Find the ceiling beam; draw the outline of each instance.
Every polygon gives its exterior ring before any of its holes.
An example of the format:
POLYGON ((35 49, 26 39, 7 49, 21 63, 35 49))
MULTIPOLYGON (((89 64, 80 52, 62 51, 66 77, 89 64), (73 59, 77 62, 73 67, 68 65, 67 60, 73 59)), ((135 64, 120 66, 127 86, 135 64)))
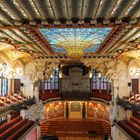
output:
POLYGON ((67 19, 70 20, 69 13, 68 0, 65 0, 66 10, 67 15, 67 19))
POLYGON ((134 0, 130 0, 126 6, 124 8, 118 17, 118 18, 122 19, 121 18, 125 17, 125 14, 127 11, 133 4, 132 4, 134 0))
POLYGON ((15 12, 15 10, 11 8, 12 7, 8 4, 7 4, 5 0, 1 0, 2 5, 9 11, 7 12, 10 12, 18 21, 20 19, 17 12, 15 12))
POLYGON ((38 24, 34 26, 32 26, 29 24, 21 24, 20 26, 12 25, 6 25, 0 26, 0 30, 5 29, 10 30, 15 29, 19 29, 23 27, 32 28, 38 29, 39 28, 105 28, 109 27, 107 28, 119 27, 126 26, 124 27, 129 26, 133 27, 132 28, 136 27, 140 27, 140 23, 132 24, 128 23, 124 22, 126 23, 117 24, 113 23, 109 24, 105 24, 99 23, 99 24, 97 23, 96 25, 92 25, 88 23, 83 24, 83 25, 74 24, 70 25, 72 26, 64 24, 56 25, 52 24, 46 25, 38 24))
POLYGON ((43 47, 51 54, 54 54, 54 52, 48 41, 46 40, 39 30, 35 29, 33 29, 38 35, 43 42, 44 42, 46 46, 43 47))
POLYGON ((12 26, 13 22, 13 21, 10 16, 6 13, 0 8, 0 14, 2 17, 3 18, 7 21, 8 21, 8 24, 9 22, 12 26))
POLYGON ((102 51, 106 49, 107 45, 106 47, 106 44, 116 31, 118 28, 118 27, 114 28, 113 28, 110 33, 105 39, 97 50, 96 52, 98 53, 102 53, 102 51))
POLYGON ((47 18, 46 17, 44 13, 43 8, 40 7, 42 7, 41 2, 42 1, 34 0, 34 5, 35 5, 37 9, 40 14, 40 15, 43 20, 47 18))
POLYGON ((113 10, 117 4, 119 0, 116 0, 113 6, 112 6, 110 11, 107 17, 107 19, 110 19, 111 15, 113 10))
POLYGON ((51 0, 48 0, 49 3, 53 14, 54 19, 56 20, 57 19, 55 14, 53 6, 51 2, 51 0))
POLYGON ((33 18, 31 14, 27 8, 26 9, 26 5, 21 1, 23 0, 18 0, 17 2, 26 14, 29 19, 32 20, 33 18))
POLYGON ((102 1, 103 0, 99 0, 95 13, 95 16, 94 14, 93 19, 96 19, 97 14, 101 3, 102 1))
POLYGON ((82 20, 84 16, 84 12, 85 0, 82 0, 82 4, 81 13, 81 20, 82 20))

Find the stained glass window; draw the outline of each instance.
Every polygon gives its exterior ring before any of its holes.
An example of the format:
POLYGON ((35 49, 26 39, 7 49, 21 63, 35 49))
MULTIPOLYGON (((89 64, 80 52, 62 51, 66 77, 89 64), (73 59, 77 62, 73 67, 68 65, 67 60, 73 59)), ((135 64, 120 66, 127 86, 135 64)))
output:
POLYGON ((41 82, 40 90, 54 90, 59 89, 59 71, 57 67, 54 71, 54 75, 48 80, 47 80, 42 83, 41 82))
POLYGON ((110 84, 106 78, 105 76, 101 76, 99 79, 98 73, 94 68, 93 72, 92 81, 92 89, 95 90, 106 90, 110 89, 110 84))
POLYGON ((56 53, 65 53, 71 49, 75 48, 82 49, 83 52, 89 52, 94 53, 99 48, 101 44, 110 32, 111 30, 111 28, 51 28, 49 29, 45 28, 41 28, 40 31, 44 36, 47 40, 56 53))
POLYGON ((1 72, 0 75, 0 96, 4 96, 8 94, 8 86, 9 88, 8 83, 8 79, 6 77, 5 78, 1 72))

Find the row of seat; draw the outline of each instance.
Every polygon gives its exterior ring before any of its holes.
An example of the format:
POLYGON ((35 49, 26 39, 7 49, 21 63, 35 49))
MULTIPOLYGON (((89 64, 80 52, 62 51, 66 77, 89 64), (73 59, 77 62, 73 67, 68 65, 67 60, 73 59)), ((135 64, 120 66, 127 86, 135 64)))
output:
POLYGON ((16 131, 16 132, 12 134, 12 135, 5 139, 6 140, 14 140, 18 138, 26 131, 28 130, 26 129, 29 129, 34 123, 34 122, 30 120, 31 121, 29 121, 17 130, 16 131))
POLYGON ((140 94, 134 94, 136 95, 132 95, 128 97, 125 97, 124 95, 123 99, 130 102, 131 103, 140 104, 140 94))
POLYGON ((27 99, 27 98, 17 94, 11 94, 13 95, 1 96, 0 97, 0 108, 4 108, 4 107, 12 105, 18 103, 22 102, 27 99))
POLYGON ((140 140, 140 119, 138 117, 132 116, 131 116, 129 120, 127 119, 119 121, 118 120, 118 124, 121 128, 125 129, 123 130, 125 131, 132 137, 136 140, 140 140))
POLYGON ((7 140, 5 139, 10 140, 14 140, 18 137, 19 137, 29 128, 34 124, 34 122, 27 119, 23 119, 21 118, 23 117, 19 116, 15 118, 6 123, 4 123, 4 124, 0 126, 0 139, 7 140))
POLYGON ((27 123, 27 119, 24 119, 20 121, 9 128, 4 131, 4 132, 0 134, 0 138, 5 139, 7 138, 14 133, 23 126, 23 125, 27 123))
POLYGON ((13 125, 20 121, 20 120, 23 118, 19 116, 6 123, 4 123, 4 124, 0 126, 0 133, 4 132, 5 130, 9 128, 13 125))
POLYGON ((54 135, 58 133, 64 134, 68 133, 72 135, 74 133, 80 134, 78 133, 82 132, 82 134, 88 133, 88 131, 95 131, 99 134, 104 134, 102 133, 109 135, 110 135, 111 130, 111 126, 107 123, 103 121, 102 122, 93 120, 87 119, 86 120, 84 119, 78 120, 80 119, 73 120, 75 119, 64 119, 60 120, 56 119, 58 120, 46 121, 44 121, 41 125, 41 136, 48 135, 54 135))

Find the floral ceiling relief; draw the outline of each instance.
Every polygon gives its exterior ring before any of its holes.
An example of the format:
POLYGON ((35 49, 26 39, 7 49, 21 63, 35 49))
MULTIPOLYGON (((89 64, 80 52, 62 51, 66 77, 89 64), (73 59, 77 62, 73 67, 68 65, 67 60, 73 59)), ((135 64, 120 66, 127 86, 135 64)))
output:
POLYGON ((56 103, 51 103, 45 106, 45 119, 51 119, 55 118, 64 117, 64 102, 54 102, 56 103))
POLYGON ((107 120, 108 122, 109 118, 109 109, 106 105, 95 102, 88 102, 87 105, 87 117, 95 118, 105 120, 107 120))

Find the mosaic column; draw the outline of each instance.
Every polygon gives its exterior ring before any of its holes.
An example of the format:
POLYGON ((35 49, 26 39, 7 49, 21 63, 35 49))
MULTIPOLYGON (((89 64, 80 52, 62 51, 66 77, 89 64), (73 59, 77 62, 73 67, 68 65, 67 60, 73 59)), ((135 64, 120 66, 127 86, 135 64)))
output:
POLYGON ((67 101, 66 104, 66 118, 69 118, 69 107, 67 101))

